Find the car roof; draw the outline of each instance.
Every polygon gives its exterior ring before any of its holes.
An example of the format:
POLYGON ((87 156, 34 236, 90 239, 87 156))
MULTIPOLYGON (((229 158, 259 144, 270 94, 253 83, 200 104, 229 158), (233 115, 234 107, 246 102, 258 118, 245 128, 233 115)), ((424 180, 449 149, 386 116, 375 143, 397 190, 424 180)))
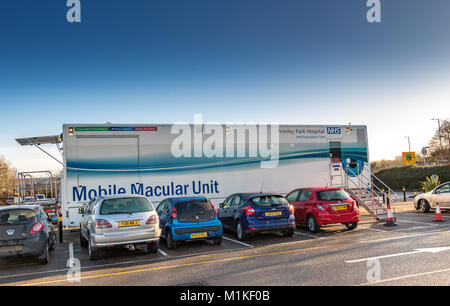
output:
POLYGON ((342 190, 342 188, 336 187, 330 187, 324 186, 326 187, 321 186, 323 187, 305 187, 294 189, 297 190, 303 190, 314 191, 318 191, 335 190, 342 190))
POLYGON ((252 198, 260 196, 282 196, 282 195, 278 193, 260 192, 251 192, 247 193, 238 193, 234 194, 242 197, 247 200, 251 198, 252 198))
POLYGON ((111 199, 128 198, 146 198, 145 196, 137 194, 124 194, 120 195, 112 195, 96 197, 99 199, 111 199))
POLYGON ((33 211, 38 212, 40 207, 37 205, 9 205, 11 206, 6 206, 0 207, 0 211, 15 209, 24 209, 35 210, 33 211))
POLYGON ((197 197, 176 197, 168 198, 164 199, 167 200, 171 202, 172 203, 184 203, 189 202, 194 200, 207 201, 209 200, 205 197, 203 196, 199 196, 197 197))

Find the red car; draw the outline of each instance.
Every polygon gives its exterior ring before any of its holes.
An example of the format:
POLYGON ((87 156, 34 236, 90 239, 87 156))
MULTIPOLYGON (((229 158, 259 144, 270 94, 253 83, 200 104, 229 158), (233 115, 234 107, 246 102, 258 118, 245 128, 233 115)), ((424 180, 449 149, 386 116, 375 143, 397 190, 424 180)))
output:
POLYGON ((300 188, 292 191, 286 195, 286 199, 294 206, 294 211, 296 223, 302 225, 307 225, 310 232, 318 232, 323 225, 342 223, 350 230, 355 229, 360 219, 360 213, 355 200, 353 200, 342 188, 316 187, 309 188, 300 188))

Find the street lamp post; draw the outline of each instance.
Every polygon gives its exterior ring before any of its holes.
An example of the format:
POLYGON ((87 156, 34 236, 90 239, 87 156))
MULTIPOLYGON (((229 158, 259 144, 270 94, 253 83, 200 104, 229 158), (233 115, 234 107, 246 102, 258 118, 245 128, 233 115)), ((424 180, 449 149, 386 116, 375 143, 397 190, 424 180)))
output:
POLYGON ((408 136, 406 136, 404 137, 408 139, 408 145, 409 151, 407 152, 411 152, 410 139, 410 137, 408 136))

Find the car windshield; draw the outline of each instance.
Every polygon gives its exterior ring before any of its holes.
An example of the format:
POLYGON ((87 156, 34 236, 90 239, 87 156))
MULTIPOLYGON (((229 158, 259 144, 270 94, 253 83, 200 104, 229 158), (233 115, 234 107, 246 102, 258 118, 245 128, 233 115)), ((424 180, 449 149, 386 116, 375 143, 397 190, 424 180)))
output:
POLYGON ((101 206, 100 215, 118 214, 129 214, 136 213, 153 211, 154 210, 152 206, 148 200, 144 198, 136 197, 129 197, 131 198, 126 198, 108 199, 104 200, 101 206))
POLYGON ((276 195, 269 195, 267 196, 260 196, 252 198, 252 203, 258 206, 274 206, 279 205, 288 204, 287 200, 282 196, 276 195))
POLYGON ((319 201, 341 201, 348 200, 349 198, 348 194, 343 190, 339 189, 337 190, 329 190, 321 191, 317 192, 317 197, 319 201))
POLYGON ((0 225, 3 224, 18 224, 31 223, 35 221, 36 219, 36 215, 34 211, 30 209, 15 209, 11 210, 4 210, 0 211, 0 225))
POLYGON ((211 204, 207 201, 190 201, 188 202, 181 202, 176 204, 177 219, 182 222, 184 221, 188 222, 199 221, 203 221, 210 220, 214 218, 215 214, 214 210, 211 204))

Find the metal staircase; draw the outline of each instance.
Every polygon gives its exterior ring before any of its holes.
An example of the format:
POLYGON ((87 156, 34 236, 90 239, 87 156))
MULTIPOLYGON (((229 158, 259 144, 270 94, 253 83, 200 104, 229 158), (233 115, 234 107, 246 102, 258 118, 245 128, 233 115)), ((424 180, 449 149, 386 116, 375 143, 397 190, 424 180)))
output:
POLYGON ((372 217, 379 221, 384 221, 387 217, 387 203, 392 200, 397 201, 398 197, 394 191, 371 172, 369 163, 365 163, 364 168, 369 170, 357 173, 348 166, 348 164, 344 171, 341 166, 339 170, 337 170, 335 165, 330 164, 330 178, 331 186, 343 188, 357 201, 358 205, 362 207, 370 213, 372 217))

